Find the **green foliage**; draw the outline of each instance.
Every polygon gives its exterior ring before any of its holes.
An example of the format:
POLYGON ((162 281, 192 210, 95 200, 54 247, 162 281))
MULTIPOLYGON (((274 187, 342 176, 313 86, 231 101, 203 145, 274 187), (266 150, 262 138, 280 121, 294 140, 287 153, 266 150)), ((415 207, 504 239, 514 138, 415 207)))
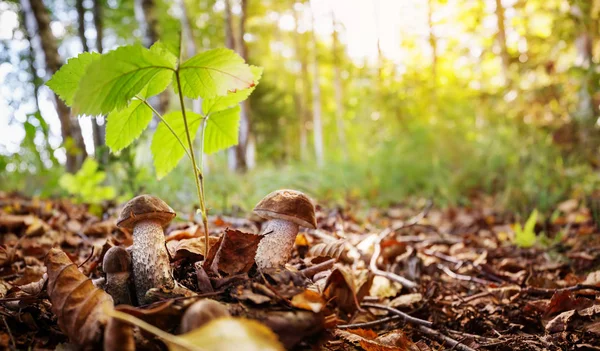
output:
POLYGON ((211 114, 207 120, 204 143, 204 149, 207 154, 211 154, 237 144, 238 142, 238 135, 240 116, 240 106, 235 106, 235 107, 220 111, 211 114))
POLYGON ((531 247, 536 244, 537 240, 536 234, 534 230, 537 222, 538 212, 536 209, 530 215, 523 227, 520 223, 516 223, 514 227, 515 234, 514 243, 520 247, 527 248, 531 247))
POLYGON ((110 148, 112 152, 117 152, 127 147, 136 139, 137 139, 146 128, 152 119, 152 110, 141 100, 133 100, 128 107, 122 110, 116 110, 112 112, 107 116, 106 138, 106 145, 110 148))
MULTIPOLYGON (((214 112, 221 111, 234 106, 247 99, 254 90, 255 90, 256 84, 249 88, 229 93, 225 95, 212 98, 208 99, 203 99, 202 106, 202 110, 205 115, 209 115, 214 112)), ((261 67, 251 66, 250 67, 253 75, 253 79, 255 83, 259 82, 262 76, 263 69, 261 67)))
POLYGON ((244 60, 232 50, 222 48, 211 50, 198 54, 184 62, 179 67, 179 72, 181 87, 184 96, 191 98, 212 98, 245 89, 255 86, 254 75, 249 65, 245 64, 244 60))
POLYGON ((91 158, 87 158, 79 171, 75 174, 65 174, 60 177, 59 182, 60 187, 66 191, 75 198, 75 200, 82 203, 99 204, 103 201, 115 198, 116 194, 115 189, 110 186, 101 186, 106 178, 105 172, 99 170, 98 162, 91 158))
POLYGON ((81 78, 73 100, 73 108, 77 114, 97 115, 110 113, 115 109, 119 110, 125 108, 130 100, 152 81, 152 93, 157 93, 165 89, 171 83, 172 73, 176 66, 176 58, 167 51, 147 49, 138 44, 130 46, 124 46, 105 54, 90 64, 81 78))
MULTIPOLYGON (((180 140, 185 142, 186 138, 186 130, 181 111, 173 111, 163 116, 164 122, 160 123, 157 128, 152 140, 151 148, 157 177, 160 179, 169 173, 178 163, 184 155, 186 150, 179 143, 180 140), (171 127, 172 131, 167 127, 166 122, 171 127)), ((196 133, 202 121, 203 117, 200 115, 188 110, 186 113, 189 131, 191 130, 190 139, 194 140, 196 133)))
MULTIPOLYGON (((138 45, 124 46, 103 55, 95 54, 82 54, 70 60, 49 82, 49 86, 79 113, 91 115, 109 113, 106 134, 106 143, 114 153, 130 145, 146 129, 152 118, 152 111, 143 99, 161 93, 170 84, 174 74, 179 76, 183 95, 195 98, 204 97, 205 116, 188 112, 188 129, 193 140, 202 121, 206 119, 206 126, 204 146, 209 154, 237 144, 240 109, 237 105, 251 94, 262 74, 262 68, 246 65, 243 59, 231 50, 225 49, 210 50, 197 55, 177 66, 177 59, 169 47, 158 42, 148 49, 138 45)), ((185 145, 180 145, 186 138, 186 127, 181 112, 170 112, 164 116, 156 131, 152 145, 156 172, 159 179, 169 173, 186 153, 185 145), (165 123, 169 124, 171 131, 165 123)))
POLYGON ((79 86, 80 79, 84 74, 88 66, 94 61, 100 58, 101 55, 97 53, 84 52, 75 57, 68 60, 66 64, 61 67, 46 84, 48 86, 68 105, 72 105, 75 94, 79 86))

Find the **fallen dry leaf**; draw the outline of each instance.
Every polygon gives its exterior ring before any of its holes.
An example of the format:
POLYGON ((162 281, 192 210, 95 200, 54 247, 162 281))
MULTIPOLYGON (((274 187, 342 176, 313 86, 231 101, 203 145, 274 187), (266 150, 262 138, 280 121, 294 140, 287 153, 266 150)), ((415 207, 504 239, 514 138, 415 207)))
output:
POLYGON ((325 306, 325 302, 321 296, 321 295, 313 291, 309 290, 305 290, 305 291, 301 293, 294 296, 291 301, 292 306, 302 309, 312 311, 316 313, 320 312, 325 306))
POLYGON ((57 317, 59 326, 72 342, 81 346, 87 346, 99 343, 102 336, 102 330, 109 320, 104 310, 113 308, 113 300, 107 293, 95 287, 90 279, 83 275, 62 250, 53 248, 47 254, 45 262, 48 272, 48 293, 52 306, 52 310, 57 317))
POLYGON ((223 273, 227 275, 233 275, 248 272, 254 263, 254 259, 258 245, 263 236, 249 233, 245 233, 237 230, 226 229, 222 237, 218 243, 218 249, 211 264, 211 270, 215 273, 223 273))

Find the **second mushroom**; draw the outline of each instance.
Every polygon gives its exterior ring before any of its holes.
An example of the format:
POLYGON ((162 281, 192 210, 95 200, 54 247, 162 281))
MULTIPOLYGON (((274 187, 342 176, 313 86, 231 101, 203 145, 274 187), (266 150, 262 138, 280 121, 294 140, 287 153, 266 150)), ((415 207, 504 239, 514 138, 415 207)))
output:
POLYGON ((260 241, 255 258, 257 265, 260 269, 281 267, 285 265, 290 259, 297 234, 300 226, 315 229, 316 227, 315 208, 311 199, 301 192, 292 190, 285 189, 272 192, 263 198, 255 207, 254 212, 259 216, 268 220, 264 225, 261 235, 266 236, 260 241))

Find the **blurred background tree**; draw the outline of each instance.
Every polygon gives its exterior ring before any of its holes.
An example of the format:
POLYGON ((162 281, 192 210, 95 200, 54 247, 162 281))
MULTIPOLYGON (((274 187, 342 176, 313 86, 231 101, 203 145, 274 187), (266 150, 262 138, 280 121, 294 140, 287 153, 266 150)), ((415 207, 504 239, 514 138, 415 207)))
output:
MULTIPOLYGON (((104 117, 74 119, 67 108, 43 83, 69 58, 83 51, 107 51, 126 43, 142 42, 147 47, 157 40, 170 44, 183 32, 185 56, 222 45, 235 50, 252 64, 265 67, 263 78, 251 98, 241 105, 240 145, 206 159, 210 175, 207 182, 208 202, 213 210, 249 209, 255 201, 276 187, 292 187, 307 191, 322 201, 344 204, 360 201, 381 206, 414 197, 431 196, 440 204, 467 203, 475 195, 492 194, 500 206, 528 213, 534 208, 547 209, 567 197, 585 198, 598 188, 600 93, 600 0, 289 0, 281 1, 267 0, 12 0, 0 2, 0 188, 44 196, 67 194, 57 183, 63 172, 77 172, 86 157, 95 157, 109 184, 123 193, 151 192, 187 209, 194 203, 192 185, 180 168, 158 184, 151 168, 148 135, 138 141, 135 149, 108 156, 104 141, 104 117)), ((159 111, 165 111, 175 94, 167 91, 152 102, 159 111)), ((200 109, 199 101, 187 101, 193 109, 200 109)))

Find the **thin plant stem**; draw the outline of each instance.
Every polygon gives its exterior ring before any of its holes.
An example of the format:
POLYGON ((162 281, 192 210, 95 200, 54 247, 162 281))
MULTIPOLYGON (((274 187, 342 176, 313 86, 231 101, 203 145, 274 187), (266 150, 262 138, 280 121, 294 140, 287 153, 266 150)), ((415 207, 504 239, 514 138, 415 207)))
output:
POLYGON ((156 109, 145 99, 141 97, 136 95, 136 98, 143 102, 144 104, 150 108, 153 112, 164 124, 174 136, 176 139, 180 144, 184 150, 187 156, 191 159, 191 156, 188 150, 183 142, 179 137, 172 127, 170 125, 156 109))
POLYGON ((204 230, 205 247, 204 254, 205 260, 208 256, 209 242, 208 221, 206 212, 204 195, 202 183, 203 181, 203 176, 202 172, 198 167, 195 158, 193 143, 192 142, 186 115, 183 95, 181 87, 179 72, 177 69, 175 75, 177 83, 178 92, 184 125, 192 164, 194 172, 194 176, 200 205, 204 230))
POLYGON ((138 327, 162 339, 168 343, 181 347, 186 350, 204 351, 203 349, 192 344, 191 344, 186 340, 166 332, 144 321, 126 313, 122 312, 112 309, 106 309, 105 313, 113 318, 126 322, 130 324, 138 327))

